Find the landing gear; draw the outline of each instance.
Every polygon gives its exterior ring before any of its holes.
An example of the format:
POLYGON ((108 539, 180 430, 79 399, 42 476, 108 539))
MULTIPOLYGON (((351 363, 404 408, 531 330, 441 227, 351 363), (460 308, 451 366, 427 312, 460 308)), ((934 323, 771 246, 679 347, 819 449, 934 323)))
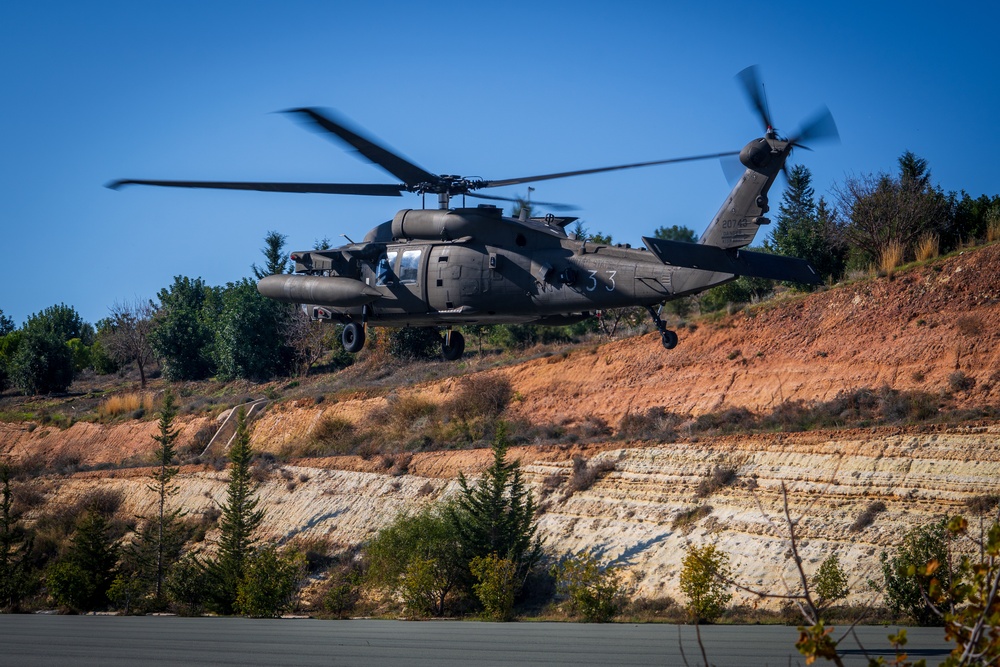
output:
POLYGON ((675 331, 669 330, 665 330, 661 335, 662 344, 668 350, 672 349, 677 346, 678 340, 678 336, 675 331))
POLYGON ((669 350, 675 348, 678 342, 678 335, 674 331, 667 329, 665 324, 660 317, 661 306, 660 310, 656 310, 651 306, 647 306, 646 308, 650 315, 661 336, 661 341, 664 347, 669 350))
POLYGON ((452 361, 460 359, 464 353, 465 343, 464 337, 460 332, 450 330, 444 333, 442 340, 442 353, 445 360, 452 361))
POLYGON ((363 325, 353 321, 346 324, 342 333, 342 343, 345 350, 350 353, 356 353, 361 351, 365 342, 365 333, 363 325))

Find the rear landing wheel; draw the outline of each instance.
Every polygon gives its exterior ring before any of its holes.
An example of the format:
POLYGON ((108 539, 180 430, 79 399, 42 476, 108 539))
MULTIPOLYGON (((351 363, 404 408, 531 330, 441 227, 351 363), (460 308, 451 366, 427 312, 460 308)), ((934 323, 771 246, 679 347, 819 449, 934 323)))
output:
POLYGON ((677 333, 671 330, 664 330, 661 336, 662 343, 665 348, 669 350, 675 348, 678 343, 678 337, 677 333))
POLYGON ((454 361, 460 359, 464 352, 465 344, 464 337, 459 331, 450 331, 445 334, 442 341, 442 353, 444 358, 449 361, 454 361))
POLYGON ((350 322, 346 324, 342 333, 342 343, 345 350, 350 353, 356 353, 361 351, 365 342, 365 332, 363 326, 357 322, 350 322))

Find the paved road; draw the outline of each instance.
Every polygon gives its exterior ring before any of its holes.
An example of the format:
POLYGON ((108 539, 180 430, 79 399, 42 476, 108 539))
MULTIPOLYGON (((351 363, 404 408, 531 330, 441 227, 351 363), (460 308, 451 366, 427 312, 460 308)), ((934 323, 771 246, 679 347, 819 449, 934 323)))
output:
MULTIPOLYGON (((208 618, 0 615, 0 665, 107 666, 161 665, 320 666, 350 665, 354 667, 408 665, 420 667, 518 665, 566 665, 574 667, 616 665, 683 665, 681 647, 691 665, 703 664, 692 627, 652 624, 488 623, 451 621, 406 622, 388 621, 257 620, 237 618, 208 618)), ((722 667, 782 666, 803 663, 795 648, 796 628, 773 626, 703 626, 702 635, 710 663, 722 667)), ((940 629, 910 629, 910 657, 925 657, 932 666, 943 660, 949 650, 940 629)), ((868 626, 857 630, 866 646, 881 655, 891 656, 886 637, 893 629, 868 626)), ((852 642, 848 665, 863 665, 867 662, 852 642)))

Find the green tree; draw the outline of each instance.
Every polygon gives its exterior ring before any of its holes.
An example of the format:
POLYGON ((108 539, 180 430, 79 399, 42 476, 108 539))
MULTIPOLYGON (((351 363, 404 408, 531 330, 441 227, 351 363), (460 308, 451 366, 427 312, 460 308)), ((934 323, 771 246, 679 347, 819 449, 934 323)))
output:
POLYGON ((289 254, 283 251, 288 237, 276 231, 269 231, 265 237, 265 247, 260 250, 266 260, 264 269, 258 268, 255 263, 251 265, 252 271, 258 280, 269 275, 286 273, 289 269, 289 254))
POLYGON ((695 231, 685 226, 679 226, 675 224, 670 227, 661 226, 656 229, 653 234, 654 238, 677 241, 694 243, 698 240, 695 231))
POLYGON ((108 590, 115 578, 119 551, 116 541, 112 538, 109 523, 103 514, 95 509, 90 509, 82 516, 67 553, 49 572, 47 579, 49 591, 58 603, 77 611, 89 611, 101 609, 108 605, 108 590))
POLYGON ((72 351, 58 333, 42 328, 31 328, 24 331, 18 342, 9 370, 12 382, 23 393, 31 395, 65 392, 74 379, 74 361, 72 351))
POLYGON ((846 598, 849 593, 848 579, 840 564, 836 554, 832 554, 823 561, 813 580, 813 587, 822 605, 846 598))
POLYGON ((244 411, 239 409, 236 435, 229 451, 230 466, 226 500, 221 507, 220 534, 217 557, 208 566, 212 587, 212 605, 222 614, 232 614, 236 608, 239 585, 245 575, 255 542, 253 535, 264 518, 265 510, 258 508, 259 500, 255 495, 256 485, 251 475, 251 464, 253 457, 244 411))
POLYGON ((3 309, 0 309, 0 337, 5 336, 15 330, 15 325, 13 319, 3 314, 3 309))
POLYGON ((75 338, 81 339, 86 346, 92 344, 94 336, 93 327, 86 323, 73 307, 61 303, 52 306, 30 316, 24 326, 25 331, 41 331, 53 334, 64 343, 75 338))
POLYGON ((472 589, 483 606, 485 618, 495 621, 510 621, 513 617, 513 608, 516 595, 520 587, 520 583, 517 573, 518 567, 517 562, 510 558, 502 558, 495 553, 485 556, 476 556, 469 564, 470 570, 476 581, 472 589))
POLYGON ((713 622, 722 614, 733 595, 729 592, 731 573, 728 556, 713 545, 696 546, 690 545, 683 560, 680 578, 680 589, 687 598, 689 612, 696 623, 713 622))
POLYGON ((19 512, 14 507, 11 483, 12 468, 5 462, 0 462, 0 608, 18 612, 21 602, 32 589, 32 575, 29 557, 32 547, 32 535, 21 525, 19 512))
POLYGON ((222 294, 222 308, 217 322, 215 347, 218 375, 224 379, 246 379, 254 381, 267 381, 275 376, 289 373, 295 364, 295 350, 286 342, 286 334, 292 322, 293 306, 266 298, 259 294, 253 281, 246 279, 239 282, 228 284, 222 294))
POLYGON ((271 544, 250 553, 245 565, 243 576, 238 583, 235 610, 242 615, 259 618, 274 618, 291 609, 298 589, 298 583, 304 568, 304 558, 299 554, 282 554, 271 544))
POLYGON ((914 245, 924 234, 941 232, 949 228, 951 213, 948 199, 941 190, 930 186, 930 173, 924 160, 907 151, 899 160, 900 173, 897 177, 883 173, 849 177, 833 188, 838 210, 849 219, 844 228, 845 238, 855 256, 871 264, 877 264, 891 244, 898 243, 912 258, 914 245))
POLYGON ((535 519, 535 503, 530 490, 524 485, 519 460, 507 461, 509 445, 506 425, 501 421, 497 426, 492 446, 493 462, 474 485, 470 485, 463 473, 459 477, 460 491, 455 503, 447 511, 457 534, 461 558, 468 564, 477 557, 487 557, 493 554, 511 561, 515 564, 516 579, 520 585, 542 557, 542 546, 537 534, 537 523, 535 519))
POLYGON ((599 231, 598 231, 588 237, 588 241, 594 244, 601 245, 612 245, 613 243, 612 235, 608 234, 606 235, 599 231))
POLYGON ((182 276, 175 276, 173 284, 168 288, 161 289, 157 295, 160 306, 154 318, 154 326, 148 338, 156 356, 160 359, 165 377, 173 381, 200 380, 211 376, 215 371, 213 352, 214 338, 214 324, 219 314, 219 300, 217 290, 207 287, 201 278, 193 279, 182 276))
POLYGON ((920 625, 941 625, 942 619, 927 603, 925 597, 932 578, 925 573, 925 566, 932 561, 939 564, 933 577, 944 584, 944 590, 948 590, 957 578, 949 556, 947 521, 941 520, 928 525, 918 526, 905 534, 899 547, 891 557, 884 551, 879 555, 884 585, 871 584, 884 590, 886 603, 892 613, 897 615, 905 613, 920 625))
POLYGON ((408 609, 419 614, 443 615, 449 595, 460 581, 468 562, 462 560, 456 530, 449 518, 449 506, 426 508, 415 514, 402 513, 382 530, 364 547, 365 561, 367 565, 366 582, 374 587, 388 590, 401 597, 408 609))
POLYGON ((611 565, 603 567, 589 551, 583 551, 572 557, 566 558, 553 570, 559 590, 569 596, 571 613, 580 615, 588 622, 607 622, 620 613, 625 604, 626 594, 617 568, 611 565))

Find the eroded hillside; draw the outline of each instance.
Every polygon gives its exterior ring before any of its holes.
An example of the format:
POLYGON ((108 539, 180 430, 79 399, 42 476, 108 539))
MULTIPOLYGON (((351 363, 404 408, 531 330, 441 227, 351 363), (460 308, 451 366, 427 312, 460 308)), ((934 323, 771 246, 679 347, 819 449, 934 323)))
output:
MULTIPOLYGON (((515 448, 545 509, 539 521, 547 546, 554 554, 589 548, 605 558, 627 565, 636 588, 645 595, 677 595, 677 574, 685 542, 709 540, 733 555, 746 584, 777 590, 787 563, 787 544, 777 512, 784 484, 793 510, 806 516, 800 526, 808 568, 835 551, 860 581, 870 573, 878 551, 893 544, 904 530, 931 517, 962 510, 969 499, 1000 489, 1000 426, 987 421, 947 424, 928 425, 706 437, 680 433, 658 439, 613 440, 588 444, 530 445, 515 448), (614 462, 613 469, 588 489, 568 494, 566 482, 574 456, 614 462), (698 486, 718 468, 731 473, 708 494, 698 486), (858 522, 868 510, 872 523, 858 522), (869 512, 880 501, 886 510, 869 512)), ((483 372, 507 376, 517 397, 506 416, 536 424, 571 424, 595 417, 614 427, 625 416, 655 408, 695 416, 737 406, 761 413, 792 401, 827 401, 846 389, 887 387, 947 395, 954 406, 970 408, 1000 405, 1000 244, 886 278, 840 286, 818 294, 794 296, 680 330, 681 344, 665 352, 655 334, 575 350, 483 372)), ((349 456, 290 460, 259 491, 268 510, 265 532, 279 541, 299 535, 325 536, 344 547, 361 542, 401 510, 436 500, 454 490, 457 473, 474 474, 489 462, 486 450, 420 452, 396 466, 382 458, 349 456)), ((152 422, 127 421, 113 426, 80 422, 67 429, 24 423, 0 423, 0 450, 16 459, 75 460, 90 466, 142 460, 154 447, 152 422)), ((399 395, 414 394, 434 403, 447 400, 460 380, 452 378, 396 388, 392 394, 369 397, 347 395, 319 403, 306 399, 273 403, 252 425, 255 448, 276 453, 309 437, 319 423, 332 417, 359 423, 399 395)), ((122 489, 128 513, 143 514, 152 500, 142 468, 41 477, 48 502, 65 503, 97 485, 122 489)), ((186 466, 176 502, 195 512, 223 498, 225 473, 202 466, 186 466)), ((188 446, 215 427, 207 417, 183 417, 179 447, 188 446)))

